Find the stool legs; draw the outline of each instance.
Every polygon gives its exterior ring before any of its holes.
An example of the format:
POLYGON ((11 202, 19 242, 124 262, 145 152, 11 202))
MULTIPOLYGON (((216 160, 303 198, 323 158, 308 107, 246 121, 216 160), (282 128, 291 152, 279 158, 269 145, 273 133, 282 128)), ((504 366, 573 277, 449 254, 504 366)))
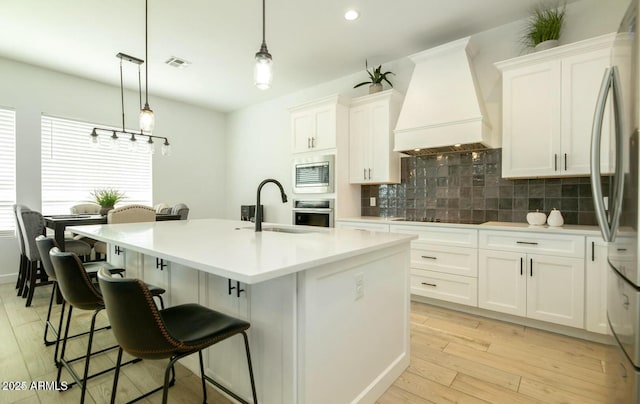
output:
POLYGON ((255 386, 254 374, 253 376, 251 357, 248 340, 248 336, 244 330, 242 333, 244 340, 246 352, 248 366, 250 378, 252 392, 254 403, 254 404, 258 404, 255 386))

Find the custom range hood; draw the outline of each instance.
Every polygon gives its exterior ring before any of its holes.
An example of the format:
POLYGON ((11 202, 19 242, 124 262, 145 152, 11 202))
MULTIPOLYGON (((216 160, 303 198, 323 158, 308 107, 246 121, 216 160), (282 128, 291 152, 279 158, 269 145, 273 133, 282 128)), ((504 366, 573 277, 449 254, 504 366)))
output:
POLYGON ((469 45, 470 37, 468 37, 409 56, 415 66, 395 130, 395 139, 394 150, 408 154, 417 155, 470 150, 478 150, 495 147, 491 137, 491 127, 485 116, 482 98, 477 86, 473 69, 470 62, 471 52, 469 45))

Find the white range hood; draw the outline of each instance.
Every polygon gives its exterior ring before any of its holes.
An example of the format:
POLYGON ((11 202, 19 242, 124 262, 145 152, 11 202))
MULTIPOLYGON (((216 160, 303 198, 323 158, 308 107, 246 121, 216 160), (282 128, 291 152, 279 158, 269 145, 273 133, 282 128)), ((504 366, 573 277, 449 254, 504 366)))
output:
POLYGON ((491 137, 491 127, 486 118, 481 95, 476 84, 475 76, 470 61, 471 52, 469 46, 470 37, 462 39, 409 56, 415 66, 395 130, 395 139, 394 150, 411 154, 426 154, 462 150, 475 150, 494 147, 491 137))

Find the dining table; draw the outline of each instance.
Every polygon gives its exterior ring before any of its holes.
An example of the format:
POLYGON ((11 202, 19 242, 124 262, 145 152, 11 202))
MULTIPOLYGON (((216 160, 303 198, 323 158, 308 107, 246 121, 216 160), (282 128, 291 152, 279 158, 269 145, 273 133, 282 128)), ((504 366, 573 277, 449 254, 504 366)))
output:
MULTIPOLYGON (((65 246, 65 230, 67 226, 94 225, 107 224, 107 216, 100 215, 78 214, 66 214, 62 215, 44 215, 45 227, 54 230, 54 237, 60 249, 64 252, 65 246)), ((180 215, 156 213, 156 221, 180 220, 180 215)))

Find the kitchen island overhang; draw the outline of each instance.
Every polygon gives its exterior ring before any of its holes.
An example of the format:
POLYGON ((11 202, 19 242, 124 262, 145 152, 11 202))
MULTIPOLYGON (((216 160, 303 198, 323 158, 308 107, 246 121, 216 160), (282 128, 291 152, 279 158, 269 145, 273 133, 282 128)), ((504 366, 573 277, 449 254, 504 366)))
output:
MULTIPOLYGON (((247 222, 213 219, 183 221, 73 227, 75 233, 110 243, 110 260, 127 265, 127 276, 138 277, 167 288, 169 305, 197 302, 217 310, 246 319, 252 323, 249 333, 259 400, 264 403, 374 402, 409 365, 409 251, 412 235, 352 230, 277 226, 285 231, 266 231, 256 233, 247 222), (167 270, 156 269, 158 259, 171 263, 167 270), (125 250, 125 254, 115 254, 115 245, 125 250)), ((242 396, 249 397, 246 371, 241 365, 242 346, 232 341, 207 350, 206 372, 242 396)), ((197 373, 197 363, 187 362, 187 366, 197 373)), ((275 225, 264 224, 265 230, 275 225)))

